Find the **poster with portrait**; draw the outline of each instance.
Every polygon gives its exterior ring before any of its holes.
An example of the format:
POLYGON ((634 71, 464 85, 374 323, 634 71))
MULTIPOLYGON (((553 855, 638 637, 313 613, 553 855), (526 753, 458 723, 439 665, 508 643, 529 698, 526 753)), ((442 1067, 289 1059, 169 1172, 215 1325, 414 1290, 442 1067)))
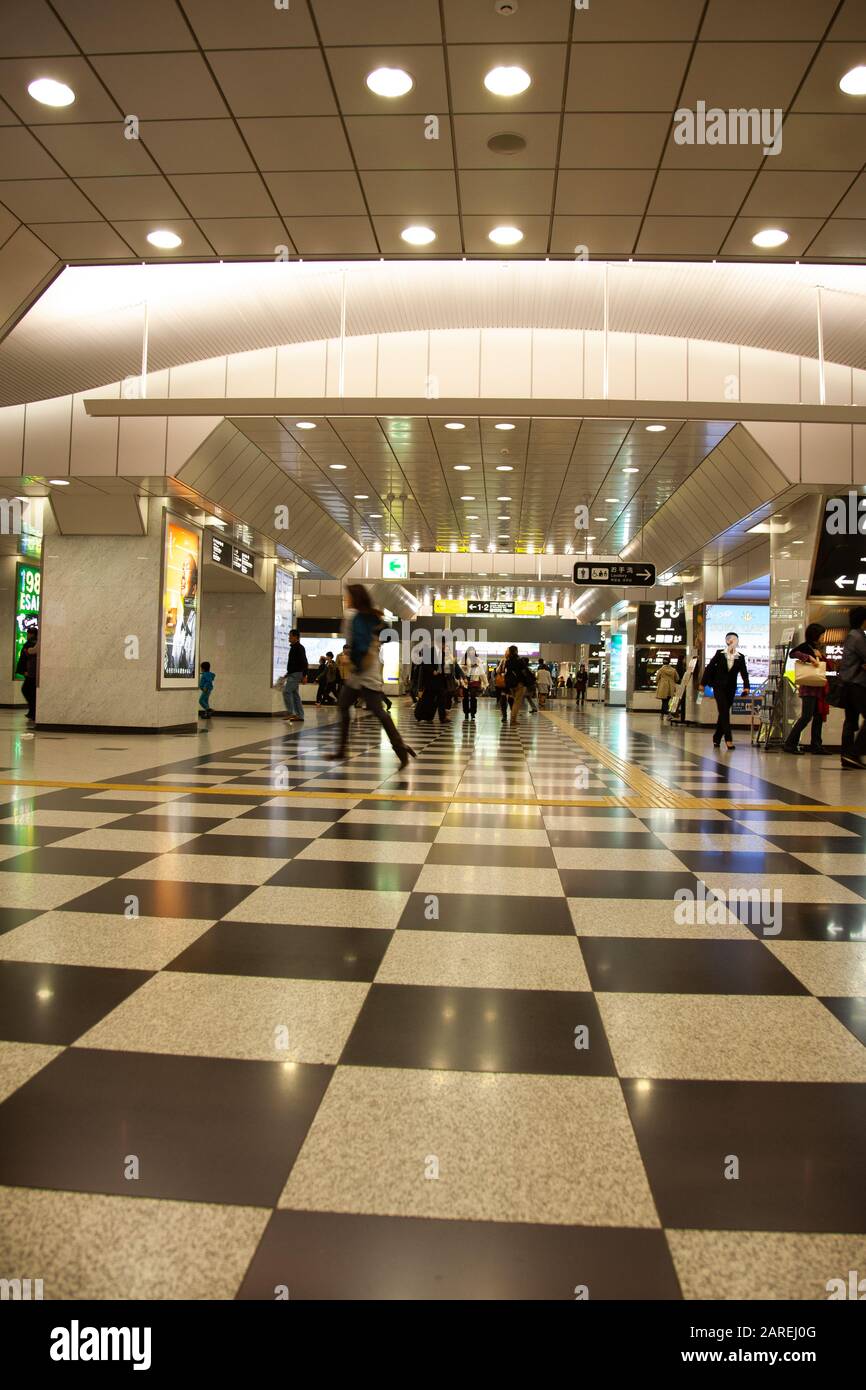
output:
POLYGON ((198 685, 198 664, 197 659, 201 530, 166 513, 164 521, 164 534, 160 646, 160 686, 173 688, 198 685))

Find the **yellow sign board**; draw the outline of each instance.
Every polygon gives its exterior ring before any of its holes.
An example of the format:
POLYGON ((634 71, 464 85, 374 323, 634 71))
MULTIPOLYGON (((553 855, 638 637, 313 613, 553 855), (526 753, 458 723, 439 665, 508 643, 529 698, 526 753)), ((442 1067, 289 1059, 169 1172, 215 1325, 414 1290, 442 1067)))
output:
POLYGON ((466 599, 442 599, 438 598, 434 600, 434 613, 446 615, 465 615, 467 611, 466 599))
POLYGON ((545 605, 543 601, 530 601, 516 600, 514 610, 515 616, 530 617, 543 617, 545 612, 545 605))

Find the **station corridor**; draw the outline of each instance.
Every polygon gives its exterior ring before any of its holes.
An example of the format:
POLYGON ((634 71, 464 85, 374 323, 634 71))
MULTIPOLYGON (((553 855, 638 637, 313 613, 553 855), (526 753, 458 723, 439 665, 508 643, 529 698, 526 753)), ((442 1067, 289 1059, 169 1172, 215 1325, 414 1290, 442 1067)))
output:
POLYGON ((25 743, 18 713, 4 715, 0 857, 0 1160, 4 1267, 41 1272, 53 1298, 238 1299, 376 1298, 825 1299, 827 1280, 864 1266, 863 1085, 866 1080, 866 801, 857 777, 822 759, 788 760, 742 748, 714 755, 708 733, 558 700, 512 727, 483 699, 476 720, 417 726, 402 698, 393 713, 419 755, 402 774, 376 723, 354 717, 348 761, 335 765, 333 715, 310 711, 306 726, 262 734, 262 721, 224 718, 191 738, 55 735, 25 743), (758 917, 731 889, 765 890, 758 917))

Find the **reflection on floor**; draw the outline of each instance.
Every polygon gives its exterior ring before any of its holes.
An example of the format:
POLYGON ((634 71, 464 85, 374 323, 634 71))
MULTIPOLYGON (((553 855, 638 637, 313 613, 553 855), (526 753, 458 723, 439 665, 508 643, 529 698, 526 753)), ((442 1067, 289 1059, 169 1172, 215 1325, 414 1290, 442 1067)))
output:
POLYGON ((489 702, 474 720, 417 728, 405 704, 398 714, 420 756, 403 775, 371 718, 359 718, 346 764, 327 762, 334 730, 244 731, 247 742, 114 777, 118 789, 20 793, 0 808, 0 1277, 43 1277, 46 1298, 488 1297, 493 1298, 824 1298, 827 1281, 865 1267, 866 1045, 866 812, 825 812, 819 799, 686 747, 680 735, 625 726, 563 706, 503 728, 489 702), (641 775, 702 805, 668 810, 605 804, 634 794, 641 775), (811 810, 714 810, 730 798, 815 807, 811 810))

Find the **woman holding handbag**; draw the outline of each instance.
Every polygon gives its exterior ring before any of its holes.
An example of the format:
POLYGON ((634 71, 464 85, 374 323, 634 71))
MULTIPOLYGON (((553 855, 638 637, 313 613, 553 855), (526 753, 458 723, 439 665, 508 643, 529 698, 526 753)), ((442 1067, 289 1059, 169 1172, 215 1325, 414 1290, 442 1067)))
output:
POLYGON ((367 589, 359 584, 346 585, 348 612, 345 627, 346 643, 349 653, 349 667, 338 701, 340 713, 340 738, 338 751, 329 755, 331 761, 340 761, 346 756, 350 720, 350 710, 359 695, 363 695, 366 706, 383 728, 400 762, 400 769, 405 768, 410 758, 417 756, 414 749, 407 745, 384 708, 383 680, 379 652, 379 635, 385 623, 382 613, 374 607, 367 589))
POLYGON ((462 703, 464 719, 475 719, 477 711, 477 698, 483 693, 487 683, 487 678, 485 666, 478 657, 474 647, 469 647, 466 652, 461 670, 461 682, 463 690, 462 703))
POLYGON ((811 736, 809 749, 811 753, 821 755, 825 753, 822 743, 822 726, 829 710, 826 698, 826 665, 821 644, 821 640, 826 630, 824 625, 816 622, 808 625, 805 634, 805 640, 789 654, 795 664, 794 673, 796 687, 802 702, 801 715, 792 728, 783 746, 783 752, 800 756, 805 750, 799 747, 799 737, 811 721, 811 736))

